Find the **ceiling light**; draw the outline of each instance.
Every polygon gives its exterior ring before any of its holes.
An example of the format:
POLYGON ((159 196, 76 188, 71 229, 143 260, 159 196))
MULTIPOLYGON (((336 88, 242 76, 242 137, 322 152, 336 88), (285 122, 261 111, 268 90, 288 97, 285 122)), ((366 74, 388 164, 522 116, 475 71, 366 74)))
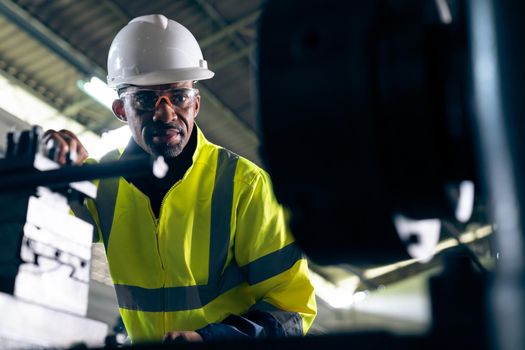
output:
POLYGON ((89 82, 86 82, 81 80, 77 81, 77 85, 83 92, 87 94, 95 100, 110 110, 112 110, 112 104, 114 100, 118 98, 117 92, 107 86, 105 82, 96 77, 92 77, 89 82))

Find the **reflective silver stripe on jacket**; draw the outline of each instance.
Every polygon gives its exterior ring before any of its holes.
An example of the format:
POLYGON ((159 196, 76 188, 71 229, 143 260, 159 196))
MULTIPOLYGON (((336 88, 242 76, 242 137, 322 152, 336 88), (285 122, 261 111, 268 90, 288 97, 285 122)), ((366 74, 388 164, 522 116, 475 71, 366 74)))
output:
POLYGON ((303 253, 294 242, 278 250, 264 256, 242 267, 241 268, 241 272, 247 277, 249 285, 257 284, 291 268, 295 263, 295 262, 303 257, 303 253))
POLYGON ((212 198, 211 209, 210 238, 208 281, 208 285, 216 285, 221 275, 226 262, 230 243, 230 236, 231 228, 230 226, 233 200, 234 184, 234 178, 238 159, 238 155, 221 148, 219 151, 212 198))
POLYGON ((236 265, 230 264, 221 277, 219 284, 211 284, 195 286, 148 289, 135 286, 119 285, 115 285, 115 290, 120 308, 131 310, 153 312, 169 312, 196 309, 200 308, 213 300, 218 296, 243 283, 244 279, 236 265))
POLYGON ((302 257, 302 251, 293 243, 285 247, 240 268, 232 262, 220 277, 217 283, 209 283, 205 285, 182 287, 169 287, 150 289, 119 284, 115 286, 119 307, 126 309, 154 312, 167 312, 196 309, 201 308, 222 294, 243 283, 252 285, 277 275, 287 270, 298 260, 302 257), (260 266, 263 261, 267 266, 260 266))

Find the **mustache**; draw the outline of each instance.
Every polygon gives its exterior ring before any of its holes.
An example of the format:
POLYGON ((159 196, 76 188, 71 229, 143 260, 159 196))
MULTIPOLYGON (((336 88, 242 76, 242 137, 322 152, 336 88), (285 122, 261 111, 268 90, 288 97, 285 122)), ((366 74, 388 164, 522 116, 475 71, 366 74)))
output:
POLYGON ((184 126, 173 123, 154 123, 147 125, 145 129, 146 133, 152 136, 160 135, 164 134, 167 130, 171 130, 175 129, 176 130, 181 134, 185 134, 186 130, 184 126))

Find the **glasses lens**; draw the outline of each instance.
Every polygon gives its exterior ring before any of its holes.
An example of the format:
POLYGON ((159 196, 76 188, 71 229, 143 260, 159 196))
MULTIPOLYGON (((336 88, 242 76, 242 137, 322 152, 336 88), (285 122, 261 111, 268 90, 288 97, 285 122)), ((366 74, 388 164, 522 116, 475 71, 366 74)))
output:
POLYGON ((155 105, 158 97, 156 91, 149 91, 143 90, 145 91, 138 91, 133 94, 133 102, 134 108, 141 110, 147 111, 151 111, 155 109, 155 105))
POLYGON ((172 104, 178 107, 183 109, 188 108, 193 100, 194 95, 195 95, 193 90, 191 89, 175 89, 170 91, 170 100, 172 104))

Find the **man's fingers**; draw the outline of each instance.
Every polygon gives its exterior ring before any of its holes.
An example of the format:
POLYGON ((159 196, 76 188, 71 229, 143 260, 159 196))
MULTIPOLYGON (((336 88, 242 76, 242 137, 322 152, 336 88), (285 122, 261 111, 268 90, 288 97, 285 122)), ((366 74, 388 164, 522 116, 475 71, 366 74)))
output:
POLYGON ((68 130, 63 129, 59 131, 52 130, 48 130, 44 133, 43 140, 46 150, 46 155, 60 164, 65 165, 70 158, 74 164, 81 165, 88 157, 88 152, 78 139, 75 134, 68 130))
POLYGON ((165 334, 165 335, 162 342, 165 343, 169 344, 174 343, 180 343, 185 342, 184 338, 182 337, 180 332, 169 332, 165 334))
POLYGON ((166 333, 163 339, 164 344, 165 343, 170 343, 193 342, 201 342, 204 340, 203 339, 200 335, 200 334, 194 331, 172 331, 166 333))
POLYGON ((58 131, 66 137, 69 137, 70 141, 69 145, 70 147, 73 162, 76 164, 82 164, 88 157, 88 152, 80 141, 74 133, 65 129, 58 131))
POLYGON ((62 165, 66 164, 66 155, 69 151, 69 145, 68 141, 58 132, 53 130, 49 130, 44 133, 43 139, 46 150, 46 154, 48 157, 62 165))

